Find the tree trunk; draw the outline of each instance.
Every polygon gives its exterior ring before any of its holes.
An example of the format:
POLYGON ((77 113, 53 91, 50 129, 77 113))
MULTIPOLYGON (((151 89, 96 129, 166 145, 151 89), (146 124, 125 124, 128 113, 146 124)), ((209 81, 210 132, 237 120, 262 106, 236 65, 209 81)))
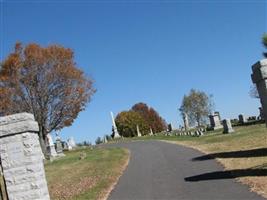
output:
POLYGON ((46 158, 47 156, 47 150, 45 140, 46 135, 46 131, 44 127, 39 125, 40 128, 39 133, 39 139, 41 148, 43 153, 46 158))

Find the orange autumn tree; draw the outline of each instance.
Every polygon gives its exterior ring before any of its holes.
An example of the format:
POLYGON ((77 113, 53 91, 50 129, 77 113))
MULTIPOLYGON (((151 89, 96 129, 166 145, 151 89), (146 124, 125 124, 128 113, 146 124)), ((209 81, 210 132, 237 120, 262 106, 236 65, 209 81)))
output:
POLYGON ((42 47, 37 44, 29 44, 24 46, 20 43, 16 43, 14 52, 9 55, 1 64, 0 73, 0 114, 4 115, 22 112, 28 112, 33 114, 40 127, 40 142, 43 150, 45 153, 45 140, 47 134, 54 130, 59 130, 66 126, 70 126, 77 117, 80 111, 82 111, 90 100, 95 91, 93 87, 93 80, 89 78, 79 69, 74 61, 74 54, 72 50, 58 45, 51 45, 47 47, 42 47))
POLYGON ((138 113, 143 117, 145 121, 153 131, 154 132, 160 132, 167 129, 167 125, 166 122, 159 114, 154 108, 148 106, 147 104, 141 102, 136 104, 132 107, 132 110, 138 113))

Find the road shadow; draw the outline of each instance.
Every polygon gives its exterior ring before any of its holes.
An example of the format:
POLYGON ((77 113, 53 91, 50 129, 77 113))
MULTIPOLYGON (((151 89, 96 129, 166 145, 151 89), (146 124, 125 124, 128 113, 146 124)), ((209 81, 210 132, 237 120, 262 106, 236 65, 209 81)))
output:
POLYGON ((260 157, 267 156, 267 148, 258 148, 260 149, 255 149, 239 151, 226 152, 214 153, 201 156, 191 159, 194 161, 201 161, 213 159, 218 158, 237 158, 254 157, 260 157))
POLYGON ((184 178, 185 181, 190 182, 205 181, 209 180, 226 179, 231 179, 240 177, 253 176, 267 176, 267 169, 237 169, 237 170, 219 171, 212 172, 208 173, 200 174, 201 175, 192 176, 184 178))

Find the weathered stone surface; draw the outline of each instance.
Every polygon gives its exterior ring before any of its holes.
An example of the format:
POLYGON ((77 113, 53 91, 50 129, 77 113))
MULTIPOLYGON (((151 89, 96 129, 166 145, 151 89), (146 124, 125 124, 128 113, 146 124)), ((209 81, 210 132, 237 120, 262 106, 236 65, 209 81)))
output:
POLYGON ((247 117, 246 117, 242 114, 241 113, 238 117, 239 119, 239 123, 243 124, 247 122, 247 117))
MULTIPOLYGON (((252 70, 253 72, 251 76, 252 80, 253 83, 256 84, 260 99, 263 111, 264 119, 267 119, 267 59, 263 59, 256 63, 252 66, 252 70)), ((267 124, 267 120, 265 120, 266 126, 267 124)))
POLYGON ((41 149, 37 132, 38 132, 38 124, 34 120, 33 115, 26 113, 22 113, 0 118, 0 157, 9 200, 33 200, 39 199, 46 200, 50 199, 49 197, 44 168, 43 163, 43 155, 41 149))
POLYGON ((232 127, 231 122, 229 119, 224 119, 223 122, 223 126, 224 130, 223 133, 225 133, 225 134, 234 132, 234 131, 232 127))
POLYGON ((188 115, 185 113, 183 113, 183 116, 184 128, 186 130, 190 129, 189 124, 188 115))
POLYGON ((223 126, 222 126, 220 121, 220 117, 218 113, 218 112, 214 113, 213 115, 209 115, 211 129, 215 130, 223 128, 223 126))
POLYGON ((15 114, 10 116, 4 117, 0 117, 0 128, 1 126, 0 133, 0 137, 2 137, 8 135, 26 132, 38 132, 39 130, 38 124, 30 114, 26 113, 22 113, 20 114, 15 114))

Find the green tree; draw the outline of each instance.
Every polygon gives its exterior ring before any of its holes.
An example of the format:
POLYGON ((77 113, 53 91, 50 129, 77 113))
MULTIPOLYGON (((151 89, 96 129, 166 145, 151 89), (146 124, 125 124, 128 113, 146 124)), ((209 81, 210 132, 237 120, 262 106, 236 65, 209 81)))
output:
POLYGON ((123 136, 124 137, 132 137, 137 136, 137 130, 136 128, 138 124, 141 134, 144 135, 149 133, 149 127, 148 125, 142 116, 137 112, 131 110, 129 111, 125 111, 121 112, 117 115, 115 120, 119 134, 123 136))
POLYGON ((166 130, 167 126, 165 120, 161 117, 160 116, 156 110, 144 103, 141 102, 136 104, 132 107, 132 110, 139 113, 144 119, 149 126, 150 127, 152 128, 153 132, 160 132, 164 130, 166 130))
POLYGON ((198 126, 199 126, 203 125, 206 121, 208 116, 212 112, 214 108, 214 104, 212 100, 212 95, 208 95, 204 92, 193 89, 192 88, 188 95, 185 95, 183 99, 182 104, 180 108, 181 113, 186 113, 188 116, 190 125, 194 125, 196 122, 198 126))

